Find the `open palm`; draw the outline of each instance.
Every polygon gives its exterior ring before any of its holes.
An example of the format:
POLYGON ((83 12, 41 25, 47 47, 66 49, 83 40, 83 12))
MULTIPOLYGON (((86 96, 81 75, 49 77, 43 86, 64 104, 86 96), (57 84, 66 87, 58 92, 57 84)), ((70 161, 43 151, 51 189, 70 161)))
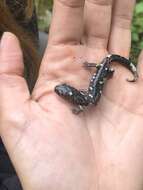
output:
POLYGON ((139 73, 139 80, 135 83, 130 83, 125 80, 131 76, 127 70, 117 64, 113 64, 116 70, 113 79, 109 80, 105 88, 101 99, 97 106, 88 108, 84 112, 79 115, 74 115, 71 110, 73 106, 59 97, 54 92, 55 85, 65 82, 79 89, 86 89, 88 85, 91 73, 83 68, 83 61, 98 62, 108 53, 115 53, 128 57, 130 48, 130 26, 134 4, 134 0, 118 0, 112 1, 96 0, 71 0, 67 1, 63 0, 55 0, 54 7, 54 14, 50 32, 49 41, 41 66, 38 79, 32 94, 29 93, 27 85, 22 75, 23 71, 23 62, 21 52, 18 41, 15 36, 9 33, 5 33, 2 40, 0 50, 0 105, 1 117, 0 134, 18 174, 24 190, 94 190, 98 189, 109 190, 115 189, 138 190, 142 189, 143 175, 143 167, 142 163, 143 155, 143 131, 142 127, 143 119, 143 101, 142 103, 143 91, 142 69, 143 55, 140 56, 139 73))

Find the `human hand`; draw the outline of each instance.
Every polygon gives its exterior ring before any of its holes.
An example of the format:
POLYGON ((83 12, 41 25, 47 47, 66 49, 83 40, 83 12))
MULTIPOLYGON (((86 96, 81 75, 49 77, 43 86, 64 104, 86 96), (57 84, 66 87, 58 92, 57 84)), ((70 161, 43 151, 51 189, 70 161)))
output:
POLYGON ((130 24, 134 5, 134 1, 120 0, 114 1, 114 12, 111 16, 111 1, 87 1, 84 8, 84 0, 55 1, 53 19, 49 39, 49 44, 45 53, 41 66, 38 79, 31 96, 23 76, 23 65, 21 51, 17 39, 12 34, 6 33, 0 48, 0 95, 1 122, 0 129, 0 133, 12 161, 20 178, 24 190, 80 190, 113 189, 140 190, 142 187, 143 168, 142 163, 143 152, 142 143, 143 139, 142 118, 143 111, 142 104, 142 76, 143 70, 142 65, 143 59, 143 55, 140 56, 139 66, 139 80, 135 83, 129 83, 125 80, 129 74, 125 69, 117 65, 114 66, 116 71, 112 80, 108 81, 99 104, 96 107, 87 109, 84 113, 77 115, 72 114, 71 110, 72 106, 56 95, 53 90, 55 86, 60 83, 65 82, 78 88, 87 88, 90 75, 82 66, 83 61, 96 62, 101 60, 108 52, 128 56, 130 47, 130 24), (85 11, 83 23, 83 8, 85 11))

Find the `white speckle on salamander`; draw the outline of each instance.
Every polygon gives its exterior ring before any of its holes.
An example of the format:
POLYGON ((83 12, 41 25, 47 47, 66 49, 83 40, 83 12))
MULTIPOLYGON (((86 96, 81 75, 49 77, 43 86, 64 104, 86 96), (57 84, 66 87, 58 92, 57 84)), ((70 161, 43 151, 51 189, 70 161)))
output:
POLYGON ((96 75, 93 75, 91 79, 91 80, 95 79, 96 75))
POLYGON ((105 70, 107 71, 108 69, 106 66, 105 70))
POLYGON ((109 54, 105 57, 109 58, 113 55, 109 54))
POLYGON ((89 94, 88 96, 91 98, 93 98, 93 95, 89 94))
POLYGON ((90 90, 93 90, 93 87, 89 87, 90 90))
POLYGON ((136 72, 136 68, 133 63, 130 63, 131 69, 132 67, 133 72, 136 72))
POLYGON ((112 72, 115 70, 112 68, 109 70, 112 72))
POLYGON ((71 92, 69 92, 69 95, 72 96, 74 94, 71 92))
POLYGON ((99 81, 99 84, 104 84, 104 82, 103 81, 99 81))
POLYGON ((85 95, 84 92, 80 92, 80 94, 85 95))

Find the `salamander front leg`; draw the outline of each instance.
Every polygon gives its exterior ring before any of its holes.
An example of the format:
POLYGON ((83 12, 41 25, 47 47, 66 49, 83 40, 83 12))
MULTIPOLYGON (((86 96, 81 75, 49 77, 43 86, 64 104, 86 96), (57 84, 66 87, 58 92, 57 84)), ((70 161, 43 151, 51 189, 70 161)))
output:
POLYGON ((91 68, 96 67, 98 70, 100 67, 100 65, 95 63, 91 63, 85 62, 83 63, 83 67, 87 70, 91 71, 91 68))

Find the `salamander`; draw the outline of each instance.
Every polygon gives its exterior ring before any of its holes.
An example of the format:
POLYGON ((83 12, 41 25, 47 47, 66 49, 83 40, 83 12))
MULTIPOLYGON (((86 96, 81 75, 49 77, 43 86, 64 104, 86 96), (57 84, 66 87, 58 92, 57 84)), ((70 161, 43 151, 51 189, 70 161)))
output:
POLYGON ((111 67, 111 63, 114 62, 118 62, 129 70, 130 70, 134 77, 133 79, 127 79, 128 82, 134 82, 137 80, 138 76, 137 70, 134 64, 128 59, 119 55, 114 54, 108 55, 100 62, 102 63, 99 64, 85 62, 84 65, 86 68, 92 67, 96 67, 97 68, 96 72, 92 75, 91 80, 90 80, 88 89, 84 91, 82 90, 78 90, 75 88, 69 85, 64 83, 64 84, 57 85, 55 88, 55 92, 61 97, 75 105, 77 106, 73 109, 73 113, 77 114, 84 110, 84 108, 90 105, 96 105, 98 102, 102 94, 102 92, 104 85, 108 79, 112 77, 114 73, 114 69, 112 68, 111 67))

